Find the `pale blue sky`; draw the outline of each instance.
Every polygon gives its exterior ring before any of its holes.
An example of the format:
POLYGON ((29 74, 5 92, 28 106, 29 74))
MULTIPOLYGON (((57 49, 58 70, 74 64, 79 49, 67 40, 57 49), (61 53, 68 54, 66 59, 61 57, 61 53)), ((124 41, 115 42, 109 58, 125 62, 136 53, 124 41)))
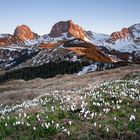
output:
POLYGON ((33 31, 38 33, 41 34, 45 34, 50 32, 51 28, 54 24, 55 23, 62 20, 67 20, 72 19, 73 21, 81 26, 87 30, 91 30, 95 32, 110 33, 114 31, 120 30, 121 28, 130 26, 131 25, 136 23, 140 23, 140 0, 0 0, 0 33, 13 33, 14 28, 18 25, 25 24, 29 26, 33 31))

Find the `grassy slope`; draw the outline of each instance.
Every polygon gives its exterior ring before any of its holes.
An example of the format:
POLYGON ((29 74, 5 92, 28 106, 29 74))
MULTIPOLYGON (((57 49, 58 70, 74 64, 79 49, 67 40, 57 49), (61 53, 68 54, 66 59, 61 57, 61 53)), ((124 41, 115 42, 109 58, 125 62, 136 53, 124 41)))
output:
POLYGON ((138 137, 138 133, 140 130, 140 73, 133 73, 127 75, 124 79, 110 82, 106 82, 102 84, 94 89, 92 89, 94 83, 90 85, 87 89, 77 89, 74 91, 54 91, 51 96, 47 95, 28 102, 24 102, 23 104, 15 104, 9 107, 1 107, 1 112, 5 115, 1 115, 0 124, 0 139, 11 139, 15 140, 18 139, 22 140, 35 139, 74 139, 114 139, 119 140, 130 139, 134 140, 138 137), (73 100, 72 94, 77 94, 77 100, 73 100))

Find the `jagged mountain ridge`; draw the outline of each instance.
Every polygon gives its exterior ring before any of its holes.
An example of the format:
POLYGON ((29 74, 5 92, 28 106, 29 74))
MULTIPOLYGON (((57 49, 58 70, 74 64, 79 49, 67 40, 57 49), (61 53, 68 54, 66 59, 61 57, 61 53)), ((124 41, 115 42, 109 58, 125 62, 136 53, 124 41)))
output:
POLYGON ((85 31, 83 28, 76 24, 74 24, 72 20, 68 20, 70 21, 61 21, 55 24, 54 25, 51 30, 50 33, 42 36, 40 36, 34 33, 28 26, 24 25, 19 26, 14 30, 14 34, 13 35, 7 34, 1 34, 0 37, 0 46, 3 46, 9 44, 20 44, 21 42, 26 44, 27 46, 27 42, 31 45, 39 43, 48 43, 66 41, 71 40, 76 38, 81 39, 82 39, 88 42, 92 42, 95 45, 101 45, 102 43, 103 47, 105 43, 108 44, 106 43, 110 44, 109 46, 116 44, 118 45, 118 42, 123 44, 126 41, 134 44, 131 45, 140 45, 140 24, 136 24, 131 26, 127 28, 124 28, 120 31, 114 32, 110 35, 102 34, 95 33, 90 31, 85 31))
MULTIPOLYGON (((67 21, 61 21, 55 24, 52 28, 49 34, 44 35, 40 36, 32 31, 28 26, 24 25, 18 26, 14 31, 13 35, 7 34, 0 34, 0 58, 1 62, 0 63, 0 67, 6 67, 4 64, 10 65, 11 60, 16 60, 24 54, 16 52, 20 52, 20 46, 24 51, 31 52, 35 50, 31 48, 36 48, 36 55, 38 55, 38 60, 40 65, 46 63, 51 60, 52 61, 53 56, 58 62, 59 58, 59 51, 56 51, 56 53, 51 55, 45 52, 50 52, 54 50, 59 50, 60 47, 64 52, 69 51, 75 54, 77 58, 81 57, 93 62, 118 62, 122 61, 129 62, 135 62, 139 63, 140 57, 140 24, 133 25, 128 28, 124 28, 120 31, 114 32, 110 35, 102 34, 95 33, 90 31, 85 31, 83 28, 76 24, 74 24, 72 20, 67 21), (56 59, 56 55, 58 52, 58 58, 56 59), (44 55, 43 60, 41 54, 44 55), (10 47, 11 45, 11 49, 9 49, 10 47), (14 57, 18 55, 18 57, 14 57)), ((35 61, 36 56, 31 57, 26 59, 29 64, 29 61, 31 65, 39 65, 35 61)), ((23 65, 26 66, 26 60, 23 65)), ((20 65, 22 67, 22 61, 20 65)), ((28 57, 28 55, 25 56, 28 57)))

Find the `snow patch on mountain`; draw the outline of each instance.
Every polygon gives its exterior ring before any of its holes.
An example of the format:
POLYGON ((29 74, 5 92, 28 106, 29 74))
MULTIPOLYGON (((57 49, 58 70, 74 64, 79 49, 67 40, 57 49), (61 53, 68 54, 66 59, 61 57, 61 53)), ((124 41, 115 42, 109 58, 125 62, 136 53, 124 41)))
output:
POLYGON ((106 40, 110 38, 110 35, 99 33, 92 32, 90 31, 89 35, 90 33, 90 39, 93 44, 98 45, 103 45, 106 40))
POLYGON ((136 50, 138 51, 134 52, 136 57, 140 58, 140 50, 136 50))
POLYGON ((135 38, 139 38, 140 36, 140 24, 135 24, 130 27, 130 28, 133 32, 133 34, 135 38))
POLYGON ((0 38, 4 38, 5 36, 1 34, 0 33, 0 38))
POLYGON ((24 41, 24 43, 28 46, 33 46, 38 45, 42 43, 56 43, 60 41, 64 41, 67 40, 68 41, 74 39, 74 37, 68 37, 68 33, 61 33, 63 34, 59 37, 50 37, 49 35, 45 35, 41 36, 37 39, 29 40, 24 41))
POLYGON ((5 50, 14 51, 18 51, 19 50, 20 51, 26 48, 18 45, 13 44, 5 47, 0 48, 0 49, 5 50))
POLYGON ((134 40, 124 40, 122 41, 118 40, 114 43, 116 44, 111 45, 112 50, 113 49, 118 50, 121 52, 127 52, 132 53, 132 52, 137 50, 140 49, 140 45, 136 45, 133 41, 134 40))
POLYGON ((42 44, 42 40, 44 39, 41 38, 39 39, 27 40, 24 41, 24 44, 27 46, 36 46, 37 45, 38 46, 41 42, 42 44))
POLYGON ((97 64, 91 64, 91 65, 83 67, 84 68, 80 71, 79 71, 77 75, 81 75, 85 74, 89 72, 92 72, 97 70, 97 64))
POLYGON ((61 33, 63 34, 59 37, 54 38, 49 36, 46 37, 46 39, 45 37, 43 41, 44 43, 49 42, 55 43, 59 41, 70 40, 74 39, 74 37, 68 37, 68 33, 66 31, 65 33, 61 33))

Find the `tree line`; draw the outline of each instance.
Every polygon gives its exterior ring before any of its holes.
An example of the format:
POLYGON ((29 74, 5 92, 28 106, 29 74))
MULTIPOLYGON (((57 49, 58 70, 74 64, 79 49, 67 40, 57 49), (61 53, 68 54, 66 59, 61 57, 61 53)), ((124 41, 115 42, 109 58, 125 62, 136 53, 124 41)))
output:
POLYGON ((84 62, 77 61, 73 62, 69 61, 60 61, 56 62, 50 62, 46 64, 40 65, 42 66, 27 67, 19 68, 21 69, 10 70, 6 72, 5 73, 5 74, 0 75, 0 82, 6 81, 8 80, 21 79, 28 80, 33 79, 38 77, 39 78, 45 78, 43 79, 53 77, 59 74, 71 74, 76 73, 81 70, 82 70, 83 65, 84 66, 89 65, 89 62, 83 61, 84 62))
MULTIPOLYGON (((1 83, 8 80, 21 79, 28 80, 38 78, 44 78, 44 79, 48 78, 53 77, 59 74, 71 74, 76 73, 82 70, 83 67, 86 66, 90 65, 90 62, 88 61, 74 61, 76 62, 69 61, 63 60, 65 61, 49 62, 49 63, 38 66, 23 67, 23 68, 12 70, 7 71, 3 74, 0 75, 0 83, 1 83)), ((97 71, 118 67, 127 65, 129 63, 121 63, 123 62, 115 63, 108 63, 98 62, 97 67, 97 71)))

